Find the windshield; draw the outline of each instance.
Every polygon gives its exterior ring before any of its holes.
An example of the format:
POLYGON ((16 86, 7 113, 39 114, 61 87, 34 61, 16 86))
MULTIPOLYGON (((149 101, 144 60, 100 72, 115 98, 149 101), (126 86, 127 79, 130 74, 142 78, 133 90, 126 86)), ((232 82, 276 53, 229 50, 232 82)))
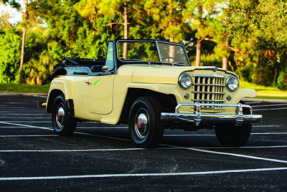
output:
POLYGON ((180 44, 176 44, 172 43, 157 41, 142 41, 130 40, 132 41, 119 40, 117 46, 117 50, 118 58, 123 62, 134 62, 132 63, 141 62, 147 62, 164 63, 176 65, 188 65, 189 63, 185 50, 180 44))

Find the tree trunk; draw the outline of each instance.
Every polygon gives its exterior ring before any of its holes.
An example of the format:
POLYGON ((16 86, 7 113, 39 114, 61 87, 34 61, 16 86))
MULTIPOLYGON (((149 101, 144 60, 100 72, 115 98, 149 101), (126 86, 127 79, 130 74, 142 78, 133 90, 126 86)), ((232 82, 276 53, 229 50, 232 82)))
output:
POLYGON ((196 66, 200 66, 201 64, 201 38, 198 38, 196 48, 196 66))
MULTIPOLYGON (((226 70, 227 70, 228 66, 228 57, 226 54, 223 58, 222 64, 222 68, 226 70)), ((225 44, 228 49, 229 46, 229 37, 227 36, 225 36, 226 42, 225 44)))
POLYGON ((228 66, 228 57, 226 56, 223 57, 222 68, 226 70, 227 70, 228 66))
MULTIPOLYGON (((201 64, 201 45, 202 37, 198 37, 197 39, 196 52, 196 66, 200 66, 201 64)), ((203 12, 202 4, 200 3, 198 6, 198 16, 200 20, 200 26, 202 26, 202 22, 203 12)), ((200 27, 198 27, 197 32, 199 35, 200 33, 200 27)))
POLYGON ((23 14, 23 33, 22 38, 21 53, 20 66, 19 70, 20 76, 19 82, 22 83, 24 83, 23 70, 24 56, 25 52, 24 48, 25 50, 25 42, 27 29, 26 28, 28 17, 28 12, 27 8, 28 4, 28 0, 26 0, 25 5, 25 12, 23 14))
MULTIPOLYGON (((175 62, 174 59, 175 52, 174 50, 174 46, 169 46, 169 55, 168 62, 175 62)), ((174 42, 173 34, 171 32, 170 37, 170 42, 174 42)), ((170 8, 169 13, 171 15, 173 15, 173 11, 172 8, 170 8)), ((169 24, 171 26, 173 26, 173 23, 170 19, 169 24)))
MULTIPOLYGON (((128 39, 128 17, 127 8, 127 4, 128 3, 124 2, 124 39, 128 39)), ((127 47, 128 49, 127 44, 128 43, 124 43, 123 46, 123 59, 127 59, 127 47)))

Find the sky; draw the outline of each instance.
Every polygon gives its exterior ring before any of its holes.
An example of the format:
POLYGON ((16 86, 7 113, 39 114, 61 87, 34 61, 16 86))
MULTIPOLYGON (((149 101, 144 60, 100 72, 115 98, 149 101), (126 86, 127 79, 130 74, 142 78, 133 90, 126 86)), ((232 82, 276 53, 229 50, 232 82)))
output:
MULTIPOLYGON (((15 24, 19 22, 20 21, 22 21, 22 15, 21 11, 18 11, 14 8, 13 8, 9 5, 0 4, 0 13, 1 15, 3 11, 4 13, 7 12, 10 14, 11 18, 9 19, 10 23, 15 24)), ((16 1, 22 4, 25 2, 22 0, 18 0, 16 1)))

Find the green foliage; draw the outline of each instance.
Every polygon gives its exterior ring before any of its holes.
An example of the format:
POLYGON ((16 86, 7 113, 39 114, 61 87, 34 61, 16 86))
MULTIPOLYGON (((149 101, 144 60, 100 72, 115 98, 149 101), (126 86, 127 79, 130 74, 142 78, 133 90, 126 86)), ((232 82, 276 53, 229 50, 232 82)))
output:
POLYGON ((268 0, 270 1, 260 0, 256 1, 250 0, 231 0, 228 8, 229 20, 229 31, 232 38, 232 45, 240 51, 233 57, 237 63, 238 70, 244 71, 244 68, 248 69, 250 65, 253 67, 252 82, 266 85, 270 85, 278 83, 279 74, 286 66, 286 57, 287 46, 286 42, 287 26, 287 16, 286 12, 287 2, 284 0, 268 0))
POLYGON ((279 75, 277 82, 277 88, 279 88, 281 90, 287 90, 287 68, 284 69, 286 70, 282 70, 279 75))
POLYGON ((11 27, 7 28, 5 28, 0 35, 0 83, 9 83, 14 82, 19 78, 18 75, 19 66, 20 58, 21 36, 17 30, 11 27))
MULTIPOLYGON (((283 0, 230 0, 226 1, 220 0, 159 0, 148 0, 144 1, 136 0, 47 0, 34 0, 29 2, 28 8, 29 12, 28 28, 25 46, 25 54, 24 69, 26 82, 32 84, 46 83, 49 76, 53 71, 53 67, 65 57, 106 58, 107 42, 116 38, 123 38, 125 34, 124 19, 124 8, 127 9, 127 19, 128 23, 127 34, 129 39, 163 39, 178 42, 183 42, 188 50, 189 59, 193 62, 195 57, 196 43, 201 41, 201 63, 205 66, 216 66, 221 67, 222 58, 227 56, 229 60, 229 66, 232 70, 237 71, 241 78, 247 81, 263 85, 274 85, 281 89, 286 89, 287 41, 287 2, 283 0)), ((20 46, 21 46, 23 24, 19 23, 16 27, 9 23, 10 14, 2 13, 0 17, 0 83, 15 82, 19 77, 20 46)), ((14 0, 1 0, 0 3, 9 4, 17 8, 21 6, 14 0)), ((153 56, 146 50, 148 56, 153 56)))
POLYGON ((218 58, 215 54, 202 54, 201 57, 201 61, 203 66, 214 66, 221 67, 222 63, 223 62, 219 59, 218 58))

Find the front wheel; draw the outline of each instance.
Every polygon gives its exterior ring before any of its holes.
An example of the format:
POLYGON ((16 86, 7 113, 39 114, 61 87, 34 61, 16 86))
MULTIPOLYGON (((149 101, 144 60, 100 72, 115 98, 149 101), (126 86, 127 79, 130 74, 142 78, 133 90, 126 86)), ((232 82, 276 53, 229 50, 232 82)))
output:
POLYGON ((160 142, 163 135, 163 127, 160 122, 162 108, 159 102, 155 98, 151 97, 141 97, 136 100, 133 104, 130 110, 129 115, 129 129, 130 135, 133 141, 140 147, 150 148, 157 146, 160 142))
POLYGON ((228 125, 217 126, 215 129, 216 136, 218 140, 223 146, 228 147, 238 147, 243 146, 247 142, 249 138, 251 133, 252 125, 250 124, 244 124, 240 126, 228 125))
POLYGON ((60 94, 62 95, 57 96, 55 100, 54 100, 52 112, 52 124, 55 132, 60 135, 63 136, 68 136, 72 134, 76 128, 77 120, 69 115, 67 105, 65 101, 64 95, 60 94))

